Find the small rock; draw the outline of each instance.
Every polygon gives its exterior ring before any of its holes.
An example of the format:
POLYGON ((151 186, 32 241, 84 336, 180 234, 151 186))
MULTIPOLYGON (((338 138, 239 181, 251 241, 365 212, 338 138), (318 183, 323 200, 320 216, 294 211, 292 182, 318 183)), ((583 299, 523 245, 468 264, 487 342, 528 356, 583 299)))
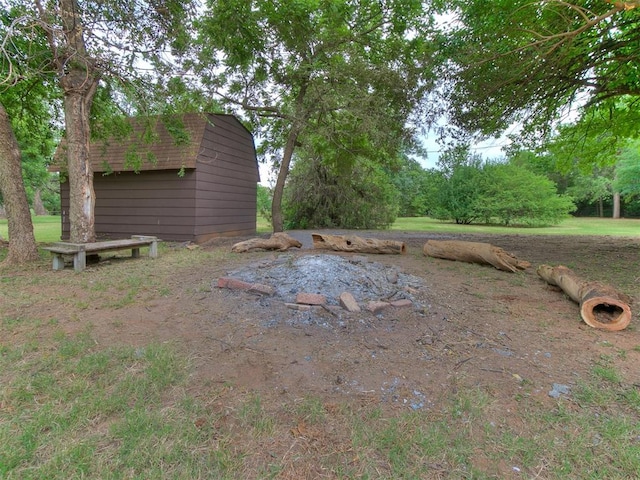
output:
POLYGON ((305 305, 294 303, 285 303, 285 306, 290 309, 294 310, 303 311, 308 311, 312 308, 311 307, 310 305, 305 305))
POLYGON ((296 297, 296 303, 300 304, 313 305, 321 305, 326 304, 326 298, 323 294, 303 293, 298 293, 296 297))
POLYGON ((387 302, 377 301, 369 301, 367 304, 366 309, 371 312, 375 314, 389 307, 391 304, 387 302))
POLYGON ((570 392, 570 387, 566 385, 561 384, 553 383, 552 388, 552 390, 548 392, 548 395, 553 398, 558 398, 563 394, 568 395, 570 392))
POLYGON ((360 312, 361 310, 357 302, 351 293, 347 292, 340 293, 339 299, 340 305, 346 310, 350 312, 360 312))
POLYGON ((397 284, 399 277, 398 273, 396 270, 392 270, 387 272, 386 277, 387 281, 392 284, 397 284))
POLYGON ((407 299, 401 299, 390 302, 390 305, 396 308, 400 308, 411 307, 413 304, 411 300, 407 299))
POLYGON ((505 357, 509 357, 513 356, 513 352, 511 350, 505 349, 493 348, 492 350, 498 354, 505 357))

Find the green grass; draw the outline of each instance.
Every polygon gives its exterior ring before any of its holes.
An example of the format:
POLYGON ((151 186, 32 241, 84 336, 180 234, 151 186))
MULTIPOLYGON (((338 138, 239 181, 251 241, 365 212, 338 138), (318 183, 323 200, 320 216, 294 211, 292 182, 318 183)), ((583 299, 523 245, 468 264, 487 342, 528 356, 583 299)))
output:
MULTIPOLYGON (((32 220, 34 225, 34 232, 37 242, 48 243, 60 241, 61 237, 61 220, 60 216, 32 216, 32 220)), ((0 218, 0 236, 6 240, 8 237, 7 220, 0 218)))
MULTIPOLYGON (((0 478, 34 479, 38 478, 171 478, 177 472, 176 478, 199 478, 201 464, 207 454, 196 449, 207 441, 190 418, 203 412, 175 389, 182 384, 187 371, 185 362, 170 346, 150 344, 143 348, 119 347, 100 349, 87 332, 74 336, 56 335, 57 340, 51 345, 40 344, 26 348, 22 345, 2 344, 0 362, 2 372, 0 423, 0 478), (123 472, 136 472, 131 477, 123 472)), ((213 476, 219 472, 215 461, 211 461, 207 469, 213 476)))
POLYGON ((413 217, 411 218, 398 218, 391 228, 392 230, 407 231, 427 231, 449 233, 514 234, 533 235, 599 235, 622 236, 640 236, 640 219, 617 219, 590 217, 570 217, 556 226, 540 228, 525 228, 479 225, 459 225, 449 222, 444 222, 426 217, 413 217))
POLYGON ((272 232, 272 227, 269 221, 260 215, 258 213, 257 218, 257 233, 260 233, 259 234, 272 232))
MULTIPOLYGON (((426 217, 408 217, 406 218, 398 218, 391 227, 392 230, 407 231, 425 231, 449 233, 514 234, 575 235, 600 235, 623 236, 640 236, 640 219, 615 219, 590 217, 570 218, 556 226, 541 228, 524 228, 478 225, 459 225, 449 222, 444 222, 426 217)), ((61 234, 60 216, 33 216, 35 237, 38 242, 47 243, 59 241, 61 234)), ((257 216, 257 233, 262 234, 272 232, 271 224, 264 217, 257 216)), ((8 236, 6 219, 0 219, 0 236, 6 239, 8 236)))
MULTIPOLYGON (((510 418, 494 405, 497 392, 485 388, 457 389, 437 407, 418 411, 384 411, 380 405, 327 405, 312 395, 290 405, 254 392, 226 399, 224 413, 211 408, 210 396, 191 397, 186 389, 190 367, 181 355, 170 345, 149 344, 144 347, 99 347, 89 331, 71 336, 58 331, 51 343, 0 344, 0 478, 14 479, 121 478, 275 478, 286 473, 285 478, 314 478, 299 468, 317 468, 335 478, 508 478, 519 470, 523 478, 576 479, 589 478, 634 479, 640 471, 640 396, 633 385, 626 385, 607 359, 597 361, 589 378, 578 379, 570 397, 544 404, 526 395, 518 399, 517 411, 510 418)), ((224 397, 224 391, 212 396, 224 397)))
MULTIPOLYGON (((187 357, 199 352, 183 353, 171 344, 150 343, 135 347, 99 344, 89 328, 78 334, 66 334, 55 319, 39 318, 32 308, 38 297, 26 293, 41 285, 47 299, 45 286, 55 275, 57 288, 73 288, 77 318, 60 318, 60 325, 81 327, 93 310, 100 309, 108 323, 108 312, 134 303, 141 306, 171 292, 177 274, 196 265, 220 265, 230 254, 226 248, 214 251, 181 249, 167 252, 158 259, 121 262, 92 270, 89 275, 39 274, 50 265, 44 261, 38 270, 26 270, 17 275, 6 269, 0 279, 0 303, 12 308, 0 312, 0 479, 146 478, 344 478, 455 478, 551 478, 558 479, 637 478, 640 471, 640 393, 617 366, 627 359, 612 343, 606 354, 592 359, 591 369, 573 382, 570 395, 552 401, 544 395, 549 385, 525 384, 517 396, 506 398, 500 386, 457 387, 430 407, 414 411, 389 408, 383 403, 345 397, 345 402, 329 405, 314 395, 291 399, 280 392, 242 392, 240 386, 195 383, 187 357)), ((210 289, 210 274, 194 280, 193 291, 210 289)), ((640 350, 636 342, 629 352, 640 350)))

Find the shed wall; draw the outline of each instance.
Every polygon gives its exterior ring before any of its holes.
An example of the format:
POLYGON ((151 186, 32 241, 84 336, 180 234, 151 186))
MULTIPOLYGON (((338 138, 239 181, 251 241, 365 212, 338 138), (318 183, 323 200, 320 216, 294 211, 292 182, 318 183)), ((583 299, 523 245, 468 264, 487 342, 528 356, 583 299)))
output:
MULTIPOLYGON (((190 241, 194 239, 195 217, 195 171, 186 171, 184 176, 180 177, 177 170, 166 170, 162 171, 148 171, 138 174, 131 172, 116 173, 104 176, 99 174, 94 175, 94 189, 96 194, 95 217, 95 226, 96 234, 99 239, 113 238, 127 238, 136 234, 157 236, 163 240, 180 241, 190 241)), ((68 182, 61 187, 61 195, 63 215, 63 239, 69 239, 69 223, 68 219, 69 193, 68 182)))
MULTIPOLYGON (((109 144, 94 165, 94 188, 96 193, 95 228, 98 238, 125 238, 135 234, 154 235, 166 241, 194 241, 201 242, 216 236, 249 235, 256 233, 256 213, 258 170, 253 135, 232 115, 191 115, 184 117, 197 147, 190 146, 180 153, 190 152, 197 157, 187 162, 180 156, 176 165, 194 165, 195 169, 187 168, 184 176, 179 176, 177 167, 171 163, 176 158, 162 154, 175 150, 174 140, 164 130, 160 130, 160 145, 169 144, 173 150, 155 145, 155 157, 161 160, 153 169, 145 169, 140 173, 118 170, 122 165, 126 145, 109 144), (105 161, 111 165, 113 173, 106 175, 99 173, 105 161)), ((70 234, 69 216, 69 184, 64 182, 61 186, 62 220, 62 239, 68 239, 70 234)))
POLYGON ((211 123, 206 126, 196 166, 196 199, 195 232, 196 240, 201 242, 213 237, 223 235, 251 235, 256 233, 256 209, 258 173, 253 137, 233 116, 214 116, 211 123))

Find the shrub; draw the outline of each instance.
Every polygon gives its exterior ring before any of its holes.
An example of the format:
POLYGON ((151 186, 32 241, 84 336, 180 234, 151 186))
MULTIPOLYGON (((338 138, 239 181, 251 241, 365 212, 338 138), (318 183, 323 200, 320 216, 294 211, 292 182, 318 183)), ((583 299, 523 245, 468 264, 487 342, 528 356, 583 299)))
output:
POLYGON ((335 167, 324 163, 318 157, 298 159, 292 169, 284 193, 283 206, 286 228, 339 228, 362 229, 387 228, 394 222, 397 214, 397 193, 387 173, 378 165, 365 159, 358 159, 342 171, 335 167))

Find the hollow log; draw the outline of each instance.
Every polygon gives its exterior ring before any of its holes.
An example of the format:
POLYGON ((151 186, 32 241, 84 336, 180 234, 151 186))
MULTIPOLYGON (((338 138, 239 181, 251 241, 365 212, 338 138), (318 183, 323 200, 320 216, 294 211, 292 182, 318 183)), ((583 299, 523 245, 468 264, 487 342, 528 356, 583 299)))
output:
POLYGON ((302 246, 301 242, 283 232, 279 232, 273 234, 270 238, 266 239, 262 238, 256 238, 240 242, 233 245, 231 251, 237 253, 243 253, 256 250, 272 250, 285 251, 292 247, 299 248, 302 246))
POLYGON ((444 241, 430 240, 423 246, 423 253, 428 256, 445 259, 491 265, 500 270, 511 272, 515 272, 519 270, 523 270, 531 266, 529 262, 522 260, 498 247, 488 243, 461 241, 444 241))
POLYGON ((406 246, 403 242, 397 241, 363 238, 351 235, 343 236, 312 233, 312 237, 314 249, 326 249, 338 251, 351 252, 381 254, 406 254, 406 246))
POLYGON ((597 282, 591 282, 583 280, 567 267, 563 266, 556 266, 540 265, 537 270, 538 275, 550 285, 558 286, 574 301, 579 304, 581 317, 590 327, 611 331, 618 331, 626 328, 630 323, 632 316, 629 304, 631 298, 617 291, 613 287, 597 282))

